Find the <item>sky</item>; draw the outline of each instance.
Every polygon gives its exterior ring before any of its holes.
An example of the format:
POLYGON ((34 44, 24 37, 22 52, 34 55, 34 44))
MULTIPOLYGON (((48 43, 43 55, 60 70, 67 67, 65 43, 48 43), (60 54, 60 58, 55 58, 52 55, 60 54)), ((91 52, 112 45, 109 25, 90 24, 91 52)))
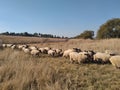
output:
POLYGON ((77 35, 78 35, 86 30, 92 30, 96 33, 100 26, 106 22, 106 21, 111 19, 114 18, 120 18, 120 0, 0 0, 0 33, 8 31, 9 32, 14 32, 18 33, 22 32, 35 33, 35 32, 45 34, 51 34, 60 36, 73 37, 77 35))

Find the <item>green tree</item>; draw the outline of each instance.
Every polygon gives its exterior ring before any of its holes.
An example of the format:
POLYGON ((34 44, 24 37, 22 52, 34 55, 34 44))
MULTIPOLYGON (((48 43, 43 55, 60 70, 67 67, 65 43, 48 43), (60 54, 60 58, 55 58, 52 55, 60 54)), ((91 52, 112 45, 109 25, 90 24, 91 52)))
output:
POLYGON ((97 32, 97 36, 95 36, 99 39, 112 38, 120 38, 120 18, 116 18, 112 19, 107 21, 107 22, 100 26, 99 30, 97 32))
POLYGON ((40 34, 35 32, 35 33, 32 35, 37 36, 40 34))
POLYGON ((75 37, 78 38, 89 39, 93 39, 94 33, 94 31, 88 30, 85 31, 79 35, 75 37))

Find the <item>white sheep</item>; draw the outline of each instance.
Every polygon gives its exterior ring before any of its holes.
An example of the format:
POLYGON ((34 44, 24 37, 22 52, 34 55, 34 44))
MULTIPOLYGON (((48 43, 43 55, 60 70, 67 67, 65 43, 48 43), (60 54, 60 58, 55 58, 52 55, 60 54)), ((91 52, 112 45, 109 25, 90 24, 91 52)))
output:
POLYGON ((18 48, 15 46, 17 45, 12 45, 11 48, 12 49, 18 48))
POLYGON ((89 53, 87 52, 79 52, 78 61, 78 63, 83 63, 87 62, 91 59, 89 53))
POLYGON ((13 44, 6 44, 6 45, 9 49, 13 44))
POLYGON ((48 50, 48 55, 53 56, 55 56, 56 52, 55 50, 48 50))
POLYGON ((69 53, 70 59, 70 61, 71 63, 75 61, 78 62, 78 59, 79 53, 75 52, 71 52, 69 53))
POLYGON ((120 69, 120 56, 118 55, 114 56, 113 55, 110 59, 110 63, 111 62, 114 67, 115 65, 115 67, 120 69))
POLYGON ((115 54, 112 50, 105 50, 105 53, 112 55, 116 55, 115 54))
POLYGON ((47 50, 43 48, 39 48, 38 50, 42 53, 47 54, 48 51, 47 50))
POLYGON ((65 50, 63 54, 63 57, 68 58, 70 53, 72 52, 76 52, 76 50, 74 49, 67 49, 69 50, 65 50))
POLYGON ((23 53, 30 53, 31 50, 28 48, 23 47, 23 49, 21 49, 25 52, 23 53))
POLYGON ((60 54, 62 51, 62 49, 55 49, 57 54, 60 54))
POLYGON ((109 62, 109 58, 111 57, 110 54, 98 52, 95 54, 94 53, 93 60, 95 61, 105 63, 109 62))
POLYGON ((37 47, 35 46, 30 46, 29 49, 33 50, 37 50, 37 47))
POLYGON ((39 50, 38 50, 34 49, 36 50, 31 50, 30 54, 31 52, 31 55, 35 56, 39 56, 40 54, 39 50))
POLYGON ((17 48, 21 50, 22 50, 23 47, 27 48, 29 46, 27 45, 18 45, 17 48))
POLYGON ((79 52, 81 53, 75 52, 70 52, 69 56, 70 54, 70 61, 71 63, 74 62, 74 61, 80 63, 78 64, 86 62, 88 59, 88 53, 86 52, 79 52))
POLYGON ((48 47, 44 47, 44 49, 48 51, 49 50, 52 48, 48 47))
POLYGON ((8 46, 6 44, 2 44, 3 49, 4 48, 8 46))
POLYGON ((56 56, 62 56, 63 54, 62 49, 55 49, 56 53, 56 56))

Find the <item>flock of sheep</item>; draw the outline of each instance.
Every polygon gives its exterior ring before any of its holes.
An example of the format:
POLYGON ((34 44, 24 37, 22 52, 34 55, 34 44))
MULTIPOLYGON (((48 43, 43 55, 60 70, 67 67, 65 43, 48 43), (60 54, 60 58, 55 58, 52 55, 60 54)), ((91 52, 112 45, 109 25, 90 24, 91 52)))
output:
POLYGON ((69 59, 71 63, 75 63, 74 62, 81 64, 82 63, 87 63, 91 62, 98 63, 110 63, 108 62, 113 63, 111 64, 117 68, 120 68, 120 55, 118 55, 114 53, 110 50, 106 50, 103 54, 103 52, 94 52, 93 50, 83 51, 81 49, 77 48, 68 49, 64 51, 61 50, 63 49, 58 49, 47 47, 41 48, 35 47, 37 46, 23 45, 7 44, 2 44, 2 48, 6 48, 7 47, 12 49, 16 49, 23 50, 24 53, 28 53, 34 56, 40 56, 41 53, 51 55, 49 56, 56 57, 64 57, 69 59))

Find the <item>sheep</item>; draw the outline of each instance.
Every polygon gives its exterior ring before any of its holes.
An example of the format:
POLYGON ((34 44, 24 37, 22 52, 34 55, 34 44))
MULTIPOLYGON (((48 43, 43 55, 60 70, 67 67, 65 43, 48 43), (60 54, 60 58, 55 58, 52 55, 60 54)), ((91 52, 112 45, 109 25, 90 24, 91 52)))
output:
POLYGON ((75 61, 79 63, 80 64, 81 63, 85 63, 89 57, 88 58, 88 53, 86 52, 79 52, 81 53, 75 52, 70 52, 69 56, 70 54, 70 62, 73 63, 75 61))
POLYGON ((12 45, 11 48, 12 49, 18 48, 15 46, 17 45, 12 45))
POLYGON ((69 57, 69 53, 72 52, 77 52, 77 49, 75 48, 71 49, 69 49, 64 51, 63 56, 63 57, 68 58, 69 57))
POLYGON ((81 49, 79 48, 72 48, 77 52, 81 52, 81 49))
POLYGON ((6 44, 2 44, 3 49, 4 48, 8 46, 6 44))
POLYGON ((114 56, 113 55, 110 59, 110 63, 111 62, 113 66, 120 69, 120 56, 118 55, 114 56))
POLYGON ((89 55, 89 59, 92 63, 93 61, 93 55, 96 53, 92 50, 87 50, 83 51, 88 53, 87 54, 89 55))
POLYGON ((26 45, 18 45, 18 49, 22 50, 23 46, 24 47, 26 48, 30 46, 26 45))
POLYGON ((7 44, 5 45, 9 48, 14 45, 12 44, 7 44))
POLYGON ((25 52, 23 53, 30 53, 31 50, 28 48, 23 47, 23 49, 21 49, 25 52))
POLYGON ((75 52, 70 52, 69 57, 70 55, 70 62, 73 63, 75 61, 79 62, 78 61, 78 59, 79 53, 75 52))
POLYGON ((44 47, 44 49, 48 51, 49 50, 52 48, 48 47, 44 47))
POLYGON ((81 63, 90 62, 91 58, 90 54, 87 52, 79 52, 78 63, 81 63))
POLYGON ((45 50, 44 51, 45 54, 48 54, 48 51, 52 49, 49 47, 44 47, 45 50))
POLYGON ((43 48, 39 48, 38 50, 42 53, 47 54, 47 50, 43 48))
POLYGON ((63 54, 62 49, 55 49, 56 53, 56 56, 62 56, 63 54))
POLYGON ((110 54, 103 53, 99 52, 98 51, 95 55, 94 53, 93 60, 95 61, 103 63, 108 63, 109 61, 110 56, 111 58, 110 54))
POLYGON ((37 50, 37 47, 35 46, 30 46, 29 49, 32 50, 37 50))
POLYGON ((35 50, 31 50, 30 54, 31 52, 31 55, 35 56, 39 56, 40 53, 39 50, 33 49, 35 50))
POLYGON ((18 49, 22 49, 23 47, 23 45, 18 45, 18 49))
POLYGON ((53 56, 55 56, 56 52, 56 50, 48 50, 48 55, 53 56))
POLYGON ((105 53, 112 55, 116 55, 115 54, 112 50, 105 50, 105 53))
POLYGON ((58 54, 62 52, 62 49, 54 49, 56 50, 56 54, 57 52, 58 54))

